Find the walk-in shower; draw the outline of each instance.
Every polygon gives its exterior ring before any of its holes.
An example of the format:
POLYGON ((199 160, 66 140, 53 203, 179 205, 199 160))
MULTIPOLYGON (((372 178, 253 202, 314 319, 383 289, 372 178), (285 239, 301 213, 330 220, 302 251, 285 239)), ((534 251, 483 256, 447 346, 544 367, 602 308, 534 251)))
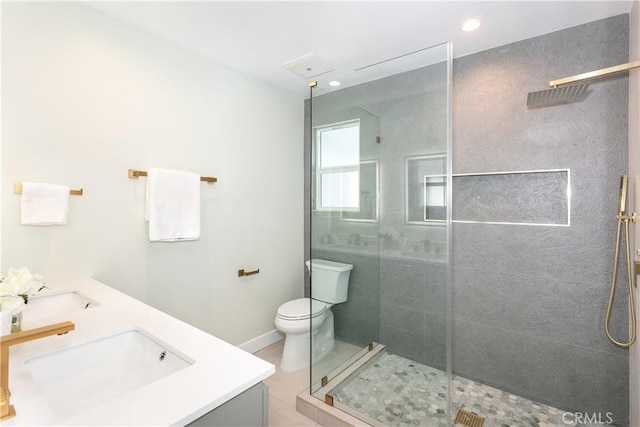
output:
MULTIPOLYGON (((444 44, 346 74, 337 88, 320 79, 312 88, 306 111, 308 223, 307 257, 352 264, 347 302, 333 305, 335 342, 331 351, 311 361, 311 395, 373 425, 472 426, 544 426, 581 425, 586 422, 628 426, 628 352, 609 343, 604 326, 614 247, 617 183, 627 168, 626 77, 608 78, 593 86, 583 103, 530 109, 525 106, 528 90, 538 88, 551 76, 567 75, 567 65, 595 70, 603 63, 626 63, 627 20, 615 17, 460 58, 452 61, 452 46, 444 44), (578 44, 586 46, 577 54, 572 47, 578 44)), ((611 302, 610 330, 616 337, 627 334, 627 290, 622 286, 611 302)))

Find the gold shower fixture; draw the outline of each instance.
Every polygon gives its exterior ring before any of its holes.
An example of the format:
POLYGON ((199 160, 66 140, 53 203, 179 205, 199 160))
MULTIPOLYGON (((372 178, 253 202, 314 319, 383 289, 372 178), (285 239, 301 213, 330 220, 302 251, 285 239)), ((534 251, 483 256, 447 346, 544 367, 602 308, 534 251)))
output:
POLYGON ((559 86, 585 80, 592 79, 603 76, 630 70, 640 67, 640 61, 635 61, 601 69, 576 75, 560 79, 554 80, 549 82, 549 86, 552 88, 556 88, 559 86))
POLYGON ((608 303, 605 318, 605 331, 610 341, 619 347, 628 348, 636 341, 637 333, 636 316, 634 298, 634 277, 632 269, 630 244, 630 240, 629 222, 637 222, 637 217, 635 212, 630 215, 625 215, 626 211, 628 186, 628 177, 624 174, 621 179, 617 220, 617 226, 613 273, 608 303), (615 289, 617 280, 621 238, 621 230, 623 222, 625 227, 626 255, 626 261, 628 285, 628 302, 629 320, 631 331, 631 336, 627 342, 623 342, 615 340, 610 331, 609 324, 615 293, 615 289))
POLYGON ((590 83, 588 80, 612 74, 626 71, 640 67, 640 60, 605 68, 572 76, 550 81, 549 84, 550 89, 528 93, 527 104, 528 107, 540 107, 557 104, 572 102, 582 100, 586 94, 586 90, 590 83))

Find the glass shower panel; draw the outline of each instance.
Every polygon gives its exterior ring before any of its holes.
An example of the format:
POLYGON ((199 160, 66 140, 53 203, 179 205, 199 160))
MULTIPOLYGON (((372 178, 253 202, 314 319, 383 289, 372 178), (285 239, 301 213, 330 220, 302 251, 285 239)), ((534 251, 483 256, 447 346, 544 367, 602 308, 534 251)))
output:
MULTIPOLYGON (((312 323, 312 393, 342 410, 375 425, 447 425, 449 421, 449 388, 447 331, 450 231, 449 223, 450 177, 450 44, 444 44, 367 67, 336 79, 343 83, 338 90, 321 80, 314 89, 310 107, 312 128, 311 194, 312 202, 311 229, 311 257, 352 264, 347 301, 333 306, 334 349, 325 355, 316 346, 322 341, 312 323), (322 170, 322 130, 351 124, 359 122, 360 159, 342 162, 332 170, 322 170), (344 199, 339 209, 324 209, 324 172, 345 174, 358 168, 358 180, 341 177, 341 195, 357 185, 357 201, 344 199)), ((311 275, 311 294, 315 284, 311 275)))
MULTIPOLYGON (((353 265, 350 276, 347 298, 345 302, 334 304, 326 314, 327 320, 313 324, 312 351, 311 390, 315 393, 325 383, 340 373, 368 344, 377 340, 377 294, 370 291, 371 277, 377 278, 379 266, 377 250, 379 229, 378 202, 378 183, 379 147, 377 142, 380 132, 379 120, 374 114, 352 103, 347 93, 339 91, 312 97, 311 160, 311 259, 321 259, 353 265), (335 339, 330 340, 331 331, 335 339)), ((325 286, 314 282, 312 273, 311 280, 311 296, 316 298, 314 287, 325 286)))

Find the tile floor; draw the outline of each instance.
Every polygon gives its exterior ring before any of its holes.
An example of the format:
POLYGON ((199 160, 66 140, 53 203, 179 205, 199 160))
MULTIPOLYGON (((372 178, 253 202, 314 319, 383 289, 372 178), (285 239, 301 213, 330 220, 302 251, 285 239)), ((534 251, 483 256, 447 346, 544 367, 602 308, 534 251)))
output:
POLYGON ((291 373, 281 371, 279 365, 281 359, 284 341, 282 340, 253 354, 275 365, 276 367, 276 373, 264 381, 269 388, 269 427, 294 427, 317 426, 317 423, 301 414, 296 411, 296 396, 309 387, 310 376, 310 372, 309 368, 296 372, 291 373))
MULTIPOLYGON (((315 406, 324 405, 303 391, 308 389, 310 372, 309 368, 293 373, 280 371, 279 364, 281 359, 284 341, 280 341, 255 353, 256 356, 276 365, 276 373, 264 381, 269 386, 269 427, 337 426, 366 426, 367 424, 333 408, 325 407, 319 410, 315 406), (297 404, 300 408, 312 418, 307 417, 296 411, 297 404), (297 395, 302 395, 302 400, 314 403, 301 405, 297 395), (339 413, 339 420, 334 416, 339 413)), ((558 423, 556 410, 549 412, 545 410, 541 417, 538 404, 532 405, 535 411, 529 411, 525 414, 517 414, 521 421, 527 421, 522 425, 541 426, 566 425, 558 423), (536 417, 532 418, 530 413, 535 413, 536 417)), ((456 398, 471 386, 472 382, 465 380, 469 383, 457 384, 456 398)), ((405 423, 385 418, 384 421, 393 425, 405 425, 416 424, 416 420, 405 423)), ((508 405, 511 409, 507 412, 502 406, 494 408, 497 415, 504 411, 506 416, 511 412, 513 405, 508 405)), ((468 401, 469 405, 458 405, 468 410, 478 409, 468 401)), ((354 394, 359 394, 357 376, 355 381, 350 385, 355 385, 354 394)), ((387 377, 383 382, 392 387, 397 386, 387 377)), ((489 421, 488 425, 497 427, 501 424, 489 421)), ((336 393, 342 395, 346 391, 344 387, 336 393)), ((505 395, 509 404, 508 398, 518 398, 515 396, 505 395)), ((521 425, 520 424, 505 423, 501 425, 521 425)), ((403 378, 403 386, 407 385, 406 378, 403 378)), ((414 369, 414 364, 410 363, 410 368, 414 369)), ((366 374, 366 370, 359 377, 366 374)), ((347 389, 349 384, 344 384, 347 389)))
MULTIPOLYGON (((309 368, 293 373, 281 371, 279 366, 283 349, 284 341, 280 341, 253 354, 276 365, 276 373, 264 381, 269 388, 269 426, 274 427, 337 426, 368 426, 368 425, 335 408, 330 407, 314 397, 308 394, 310 370, 309 368), (309 416, 308 417, 297 412, 297 407, 309 416)), ((336 340, 334 347, 317 366, 321 372, 329 372, 333 370, 336 361, 344 361, 362 349, 344 342, 336 340)))
MULTIPOLYGON (((447 398, 449 385, 446 373, 391 353, 383 353, 358 374, 343 383, 332 393, 335 401, 342 403, 363 413, 377 421, 390 426, 422 426, 449 427, 447 412, 448 403, 447 398)), ((536 427, 575 426, 575 423, 565 423, 562 418, 563 411, 559 409, 499 390, 495 388, 454 375, 451 386, 452 410, 455 415, 460 408, 485 418, 484 427, 514 427, 523 426, 536 427)))

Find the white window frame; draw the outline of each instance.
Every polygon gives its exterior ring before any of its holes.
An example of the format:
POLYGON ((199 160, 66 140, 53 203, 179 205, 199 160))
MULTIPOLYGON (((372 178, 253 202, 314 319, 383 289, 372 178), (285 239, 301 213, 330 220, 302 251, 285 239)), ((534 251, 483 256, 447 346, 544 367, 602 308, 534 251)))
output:
MULTIPOLYGON (((323 175, 335 174, 340 173, 357 172, 359 177, 360 162, 358 161, 351 165, 347 165, 327 167, 322 167, 321 163, 322 137, 322 132, 353 127, 357 127, 360 131, 360 119, 356 119, 347 121, 320 126, 314 128, 314 136, 313 147, 314 153, 315 197, 314 210, 318 211, 333 212, 359 212, 359 206, 354 207, 332 206, 324 206, 322 196, 322 179, 323 175)), ((358 148, 360 143, 358 136, 358 148)))

